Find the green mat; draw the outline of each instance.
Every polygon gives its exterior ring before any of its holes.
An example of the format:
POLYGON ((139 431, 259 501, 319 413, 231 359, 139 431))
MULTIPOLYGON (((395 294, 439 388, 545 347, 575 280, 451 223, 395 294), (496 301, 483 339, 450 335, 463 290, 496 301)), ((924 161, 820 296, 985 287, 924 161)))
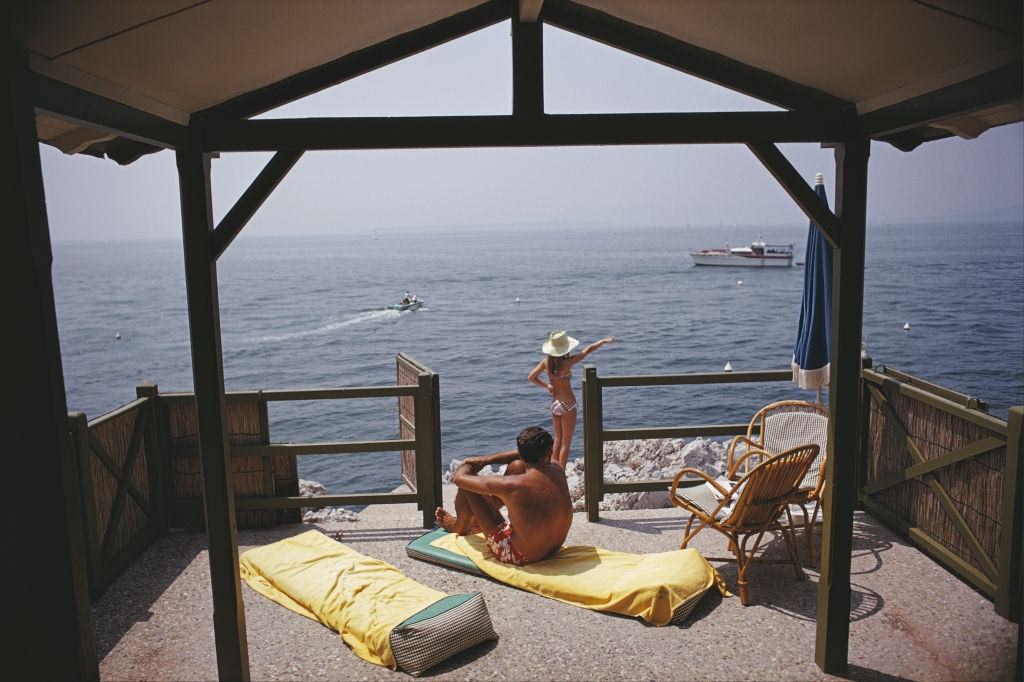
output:
POLYGON ((423 535, 409 543, 406 547, 407 554, 412 558, 433 563, 460 570, 477 575, 485 575, 470 559, 464 555, 451 552, 431 545, 433 541, 448 534, 443 528, 438 528, 423 535))

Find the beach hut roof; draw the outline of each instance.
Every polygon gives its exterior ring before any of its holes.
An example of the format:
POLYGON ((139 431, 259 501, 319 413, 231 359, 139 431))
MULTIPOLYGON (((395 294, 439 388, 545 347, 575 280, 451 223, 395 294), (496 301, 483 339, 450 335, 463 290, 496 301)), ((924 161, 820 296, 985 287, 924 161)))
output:
POLYGON ((134 4, 115 0, 23 0, 15 30, 43 96, 37 99, 38 139, 68 152, 105 153, 124 162, 153 149, 142 134, 133 141, 64 114, 58 117, 45 110, 45 97, 66 85, 169 122, 186 126, 191 116, 212 111, 249 116, 504 19, 511 15, 545 22, 649 58, 793 110, 843 109, 856 112, 870 136, 909 150, 928 140, 953 135, 974 137, 990 127, 1024 119, 1021 91, 1022 25, 1019 1, 979 3, 963 0, 893 0, 851 3, 846 0, 796 0, 782 4, 748 1, 687 3, 658 0, 481 0, 350 0, 345 2, 253 0, 164 0, 134 4))

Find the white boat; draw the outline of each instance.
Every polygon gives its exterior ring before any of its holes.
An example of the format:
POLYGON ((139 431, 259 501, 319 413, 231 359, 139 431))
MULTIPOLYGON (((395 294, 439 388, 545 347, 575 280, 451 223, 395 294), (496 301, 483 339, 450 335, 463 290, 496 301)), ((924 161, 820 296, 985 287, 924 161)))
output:
POLYGON ((403 311, 412 310, 417 310, 423 306, 424 302, 419 299, 411 301, 388 305, 385 309, 390 310, 403 311))
POLYGON ((747 267, 791 267, 793 263, 795 244, 767 244, 760 235, 749 247, 731 247, 727 244, 724 249, 706 249, 690 252, 691 257, 696 265, 736 266, 747 267))

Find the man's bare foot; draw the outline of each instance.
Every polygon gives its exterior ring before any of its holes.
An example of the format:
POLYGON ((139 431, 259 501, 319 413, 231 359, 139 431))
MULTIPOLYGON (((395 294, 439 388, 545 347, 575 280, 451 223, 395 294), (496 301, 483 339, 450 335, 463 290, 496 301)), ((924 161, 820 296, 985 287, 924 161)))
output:
POLYGON ((441 506, 435 509, 435 519, 442 528, 448 532, 459 532, 459 527, 458 518, 445 511, 441 506))

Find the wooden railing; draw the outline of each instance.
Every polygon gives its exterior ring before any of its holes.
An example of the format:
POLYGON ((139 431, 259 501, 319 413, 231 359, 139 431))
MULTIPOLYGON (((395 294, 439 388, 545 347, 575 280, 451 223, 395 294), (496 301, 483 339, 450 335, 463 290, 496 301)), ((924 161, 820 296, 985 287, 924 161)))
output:
MULTIPOLYGON (((412 419, 407 421, 414 437, 383 440, 347 441, 231 446, 231 458, 267 458, 283 456, 291 458, 309 455, 339 455, 374 452, 411 452, 416 463, 414 478, 405 480, 413 492, 363 493, 312 496, 282 495, 253 496, 236 499, 236 510, 257 510, 315 508, 330 506, 415 503, 422 510, 424 528, 434 527, 434 509, 441 504, 440 479, 440 438, 435 425, 439 422, 439 401, 437 375, 418 363, 417 384, 323 389, 281 389, 228 393, 234 399, 254 399, 263 404, 279 401, 303 401, 393 397, 398 399, 411 398, 414 405, 412 419)), ((198 458, 198 447, 169 447, 169 456, 173 458, 198 458)), ((192 394, 165 394, 160 397, 172 404, 177 401, 192 401, 192 394)))
POLYGON ((603 448, 605 442, 621 440, 742 435, 747 433, 748 423, 604 429, 603 392, 605 388, 620 387, 642 387, 791 381, 792 370, 679 374, 673 375, 644 375, 599 377, 595 366, 586 365, 584 373, 583 386, 585 508, 589 521, 599 521, 599 504, 606 493, 655 491, 666 491, 671 484, 671 480, 647 480, 624 483, 609 483, 604 480, 604 467, 603 448))
POLYGON ((69 413, 68 425, 80 487, 90 599, 98 599, 110 584, 141 552, 166 531, 158 451, 155 435, 153 401, 147 397, 141 396, 136 400, 89 422, 82 412, 69 413))
MULTIPOLYGON (((226 428, 228 435, 238 525, 268 525, 300 521, 300 509, 330 506, 416 503, 422 512, 424 528, 434 527, 434 509, 441 504, 441 459, 439 383, 437 374, 416 360, 401 354, 396 358, 399 368, 399 384, 387 386, 241 391, 226 392, 226 428), (395 397, 399 403, 399 439, 271 444, 268 404, 277 401, 313 401, 395 397), (410 473, 402 472, 411 492, 299 496, 296 459, 300 456, 400 451, 411 464, 410 473)), ((154 384, 138 386, 136 400, 90 422, 82 412, 70 413, 68 425, 80 483, 89 570, 90 595, 94 599, 157 538, 171 527, 203 527, 202 490, 194 393, 161 393, 154 384)))
POLYGON ((1024 407, 1011 407, 1007 422, 987 414, 987 403, 949 390, 887 367, 863 371, 862 394, 864 427, 860 503, 872 515, 903 534, 943 566, 992 599, 999 614, 1019 622, 1021 594, 1022 504, 1022 427, 1024 407))

